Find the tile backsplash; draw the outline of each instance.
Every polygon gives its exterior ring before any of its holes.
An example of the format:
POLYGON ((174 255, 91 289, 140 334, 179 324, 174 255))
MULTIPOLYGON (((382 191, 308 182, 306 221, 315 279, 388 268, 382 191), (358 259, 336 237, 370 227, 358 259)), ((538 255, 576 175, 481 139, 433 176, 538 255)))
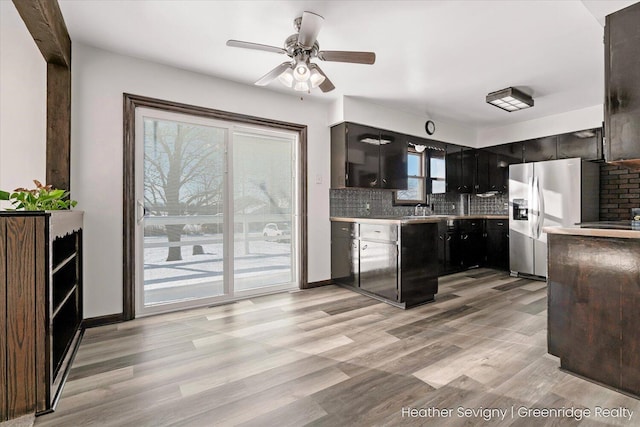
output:
MULTIPOLYGON (((405 216, 414 214, 414 206, 393 206, 393 192, 388 190, 354 189, 330 189, 330 216, 353 217, 380 216, 405 216)), ((433 206, 433 212, 427 206, 426 213, 459 215, 466 214, 508 214, 508 194, 500 194, 496 196, 484 198, 473 195, 443 194, 429 195, 429 206, 433 206)))

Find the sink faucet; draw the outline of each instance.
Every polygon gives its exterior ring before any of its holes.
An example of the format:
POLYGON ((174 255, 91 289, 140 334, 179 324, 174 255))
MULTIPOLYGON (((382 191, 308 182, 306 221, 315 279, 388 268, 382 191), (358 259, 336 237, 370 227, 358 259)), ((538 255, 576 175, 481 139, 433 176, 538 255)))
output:
POLYGON ((414 216, 418 216, 418 211, 421 206, 422 206, 419 202, 414 208, 414 216))

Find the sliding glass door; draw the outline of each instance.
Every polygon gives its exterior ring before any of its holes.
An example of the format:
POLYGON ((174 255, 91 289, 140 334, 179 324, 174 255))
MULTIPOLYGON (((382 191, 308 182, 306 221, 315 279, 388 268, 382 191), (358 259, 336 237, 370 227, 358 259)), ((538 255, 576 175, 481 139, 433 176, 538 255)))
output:
POLYGON ((296 182, 297 134, 254 127, 239 127, 234 123, 143 108, 136 108, 136 146, 137 240, 136 291, 137 315, 142 315, 221 302, 244 296, 298 287, 298 186, 296 182))
POLYGON ((295 154, 295 136, 277 133, 254 132, 248 129, 236 129, 233 134, 233 184, 234 228, 234 289, 239 292, 294 282, 296 274, 293 258, 296 239, 292 239, 292 231, 299 229, 296 223, 294 170, 295 154))

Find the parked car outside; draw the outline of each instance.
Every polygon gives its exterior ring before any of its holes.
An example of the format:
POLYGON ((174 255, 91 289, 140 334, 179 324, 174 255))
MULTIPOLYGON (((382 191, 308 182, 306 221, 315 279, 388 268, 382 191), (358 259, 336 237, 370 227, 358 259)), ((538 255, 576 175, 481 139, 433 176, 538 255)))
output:
POLYGON ((291 238, 290 233, 290 229, 288 225, 283 223, 278 224, 276 223, 267 223, 263 230, 263 235, 266 241, 275 241, 277 242, 290 241, 291 238))

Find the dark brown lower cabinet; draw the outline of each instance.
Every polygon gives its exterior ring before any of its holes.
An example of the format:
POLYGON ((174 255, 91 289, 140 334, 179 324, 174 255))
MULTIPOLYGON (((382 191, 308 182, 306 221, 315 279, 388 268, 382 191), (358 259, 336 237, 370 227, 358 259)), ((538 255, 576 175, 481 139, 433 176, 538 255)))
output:
POLYGON ((80 338, 80 326, 82 319, 82 278, 81 259, 82 237, 82 211, 65 211, 61 212, 0 212, 0 422, 31 413, 41 413, 50 410, 59 392, 68 365, 80 338))
POLYGON ((343 285, 370 296, 378 297, 392 305, 407 308, 433 301, 438 290, 438 259, 437 254, 438 222, 425 223, 399 224, 395 221, 370 223, 364 219, 351 221, 332 220, 331 261, 331 275, 333 283, 343 285))
POLYGON ((509 226, 508 219, 486 219, 485 233, 486 237, 486 259, 485 266, 503 270, 509 270, 509 226))
POLYGON ((640 299, 640 239, 626 239, 548 234, 549 257, 548 272, 548 352, 560 358, 561 368, 635 396, 640 396, 640 316, 638 309, 640 299))

